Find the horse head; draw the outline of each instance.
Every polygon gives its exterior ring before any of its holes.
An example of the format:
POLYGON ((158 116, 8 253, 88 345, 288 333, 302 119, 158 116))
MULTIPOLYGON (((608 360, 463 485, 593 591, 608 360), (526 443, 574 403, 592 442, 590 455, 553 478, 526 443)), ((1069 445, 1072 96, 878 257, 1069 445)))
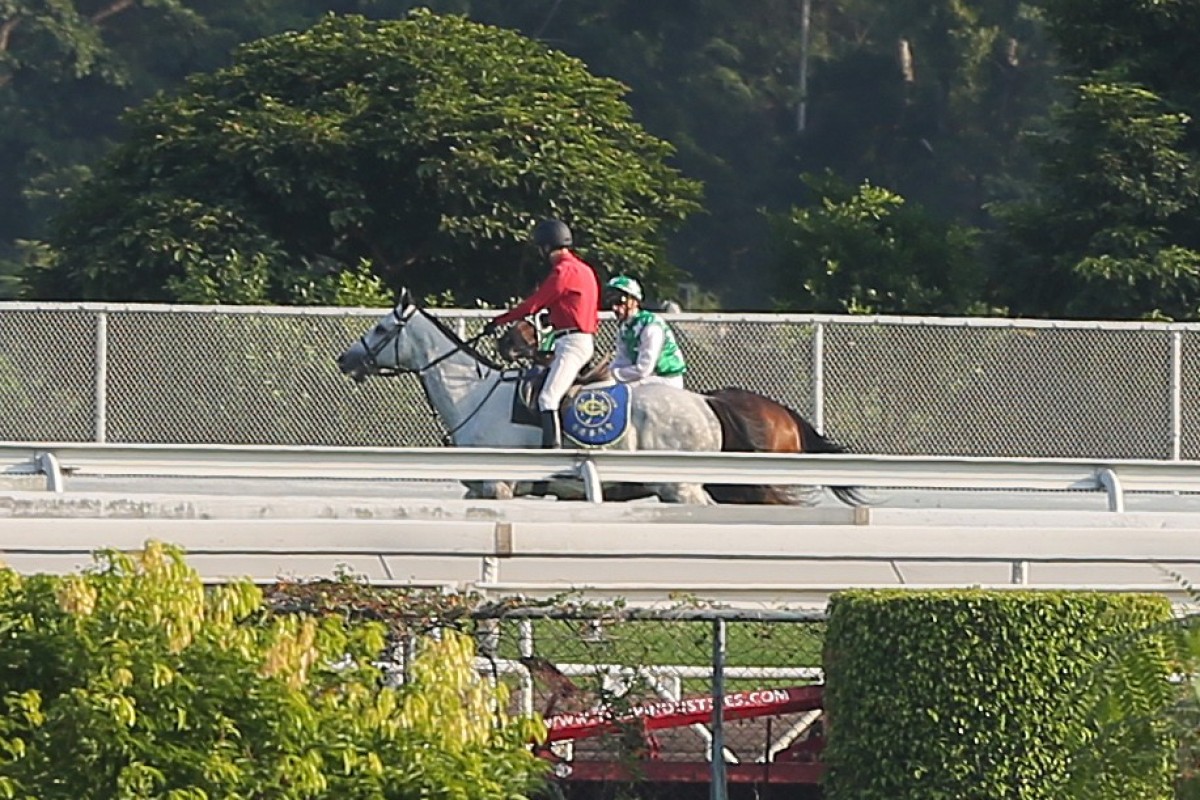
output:
POLYGON ((539 363, 550 361, 550 354, 539 352, 539 341, 549 327, 548 323, 543 324, 542 320, 536 315, 517 321, 506 330, 497 341, 497 351, 502 358, 509 362, 532 361, 539 363))
POLYGON ((421 312, 408 290, 403 289, 395 306, 370 329, 336 358, 339 371, 359 383, 372 375, 385 375, 411 371, 420 367, 411 339, 406 332, 415 315, 421 312))

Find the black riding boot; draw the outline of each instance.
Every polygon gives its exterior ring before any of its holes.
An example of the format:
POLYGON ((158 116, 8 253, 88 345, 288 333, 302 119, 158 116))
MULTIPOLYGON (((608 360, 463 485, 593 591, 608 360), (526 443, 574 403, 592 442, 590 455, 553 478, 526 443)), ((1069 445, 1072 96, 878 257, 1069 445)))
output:
POLYGON ((561 449, 562 445, 560 423, 557 411, 543 411, 541 413, 542 439, 541 447, 544 449, 561 449))

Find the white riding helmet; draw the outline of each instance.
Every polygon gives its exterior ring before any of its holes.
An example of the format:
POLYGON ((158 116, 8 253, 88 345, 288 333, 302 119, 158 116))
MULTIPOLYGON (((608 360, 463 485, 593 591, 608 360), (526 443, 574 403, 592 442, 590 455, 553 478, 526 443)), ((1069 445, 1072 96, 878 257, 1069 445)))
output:
POLYGON ((634 279, 624 275, 611 278, 606 284, 607 288, 630 296, 641 302, 644 298, 643 291, 639 283, 634 279))

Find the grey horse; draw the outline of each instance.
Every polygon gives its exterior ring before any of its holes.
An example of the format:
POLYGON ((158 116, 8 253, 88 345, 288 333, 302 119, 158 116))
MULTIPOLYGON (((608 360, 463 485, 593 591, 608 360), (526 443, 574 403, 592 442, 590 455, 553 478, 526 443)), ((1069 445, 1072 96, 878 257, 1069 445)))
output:
MULTIPOLYGON (((405 290, 396 306, 336 358, 340 371, 359 382, 372 375, 405 373, 417 375, 428 399, 448 431, 452 445, 466 447, 535 448, 540 444, 540 430, 510 421, 516 384, 501 366, 491 362, 418 305, 405 290)), ((705 396, 665 385, 631 386, 629 430, 612 448, 630 450, 688 451, 721 451, 722 427, 705 396)), ((712 499, 700 484, 664 483, 645 486, 646 493, 655 495, 665 502, 711 505, 712 499)), ((488 482, 471 487, 471 497, 508 498, 519 492, 510 483, 488 482)), ((578 496, 578 487, 553 491, 561 496, 578 496)))

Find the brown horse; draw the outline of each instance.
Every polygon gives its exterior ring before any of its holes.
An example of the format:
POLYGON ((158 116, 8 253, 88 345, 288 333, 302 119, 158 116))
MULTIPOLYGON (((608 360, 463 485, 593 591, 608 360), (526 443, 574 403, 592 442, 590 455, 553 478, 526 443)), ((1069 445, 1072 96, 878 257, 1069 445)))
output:
MULTIPOLYGON (((723 452, 834 453, 847 452, 843 446, 820 433, 796 411, 761 394, 740 388, 729 387, 702 393, 721 423, 723 452)), ((714 501, 725 504, 795 505, 805 502, 800 487, 728 484, 706 484, 705 488, 714 501)), ((547 364, 551 354, 538 350, 539 332, 529 320, 520 320, 506 330, 496 344, 499 354, 510 362, 529 361, 547 364)), ((829 487, 837 499, 850 506, 865 505, 865 499, 853 487, 829 487)))

